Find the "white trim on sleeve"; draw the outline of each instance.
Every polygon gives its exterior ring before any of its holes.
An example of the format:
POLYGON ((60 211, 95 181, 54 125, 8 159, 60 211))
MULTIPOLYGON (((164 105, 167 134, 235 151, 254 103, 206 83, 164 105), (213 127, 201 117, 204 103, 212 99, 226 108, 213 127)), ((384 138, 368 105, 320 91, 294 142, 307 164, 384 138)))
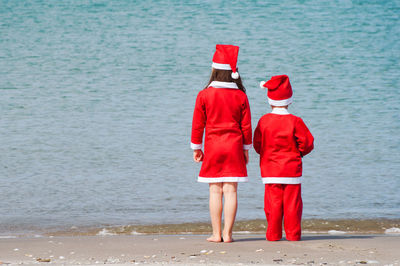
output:
POLYGON ((212 65, 212 66, 214 69, 227 70, 232 70, 231 66, 229 65, 231 64, 222 64, 213 62, 212 65))
POLYGON ((244 144, 243 147, 244 150, 249 150, 252 146, 252 144, 247 144, 249 145, 244 144))
POLYGON ((197 144, 191 143, 190 145, 191 149, 195 150, 202 149, 202 144, 197 144))
POLYGON ((203 183, 213 183, 230 182, 246 182, 248 181, 248 177, 201 177, 199 176, 197 181, 203 183))
POLYGON ((301 184, 301 177, 262 177, 262 180, 263 184, 301 184))

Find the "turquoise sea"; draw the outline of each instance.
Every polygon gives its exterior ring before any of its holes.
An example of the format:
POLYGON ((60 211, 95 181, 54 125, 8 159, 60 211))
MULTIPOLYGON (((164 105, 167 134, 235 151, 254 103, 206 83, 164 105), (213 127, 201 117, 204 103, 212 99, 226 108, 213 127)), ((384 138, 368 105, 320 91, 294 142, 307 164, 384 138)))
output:
MULTIPOLYGON (((315 138, 315 150, 304 159, 303 199, 305 219, 400 219, 400 1, 345 0, 221 1, 94 1, 0 0, 0 235, 68 228, 200 222, 208 222, 208 185, 195 182, 200 166, 192 161, 192 152, 189 147, 192 114, 196 96, 208 80, 215 43, 240 45, 238 67, 247 92, 252 112, 253 130, 262 115, 269 111, 265 93, 259 87, 259 82, 277 74, 288 74, 294 89, 294 102, 288 110, 304 119, 315 138)), ((250 182, 239 185, 238 220, 263 219, 263 191, 256 153, 252 149, 248 169, 250 182)))

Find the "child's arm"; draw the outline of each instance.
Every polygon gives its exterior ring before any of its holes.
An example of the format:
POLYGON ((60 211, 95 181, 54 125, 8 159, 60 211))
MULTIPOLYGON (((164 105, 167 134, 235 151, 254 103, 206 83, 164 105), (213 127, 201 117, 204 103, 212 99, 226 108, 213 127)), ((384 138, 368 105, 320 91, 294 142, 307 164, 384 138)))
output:
MULTIPOLYGON (((241 122, 241 127, 243 138, 243 149, 248 151, 251 147, 252 141, 252 135, 251 116, 251 112, 247 96, 245 102, 242 107, 241 122)), ((248 160, 248 155, 247 158, 248 160)))
POLYGON ((191 147, 194 151, 194 160, 197 161, 195 158, 200 158, 199 161, 201 161, 203 157, 203 154, 201 150, 202 146, 202 142, 204 129, 206 123, 206 119, 205 106, 202 99, 202 96, 201 91, 197 96, 193 115, 192 125, 191 140, 191 147), (200 153, 201 151, 201 155, 200 157, 200 153))
POLYGON ((261 132, 259 122, 255 130, 253 140, 253 146, 255 150, 258 154, 260 154, 261 146, 261 132))
POLYGON ((314 147, 313 143, 314 139, 312 135, 307 127, 301 118, 298 118, 296 122, 295 129, 295 134, 296 140, 298 144, 298 148, 300 152, 302 157, 306 155, 312 151, 314 147))

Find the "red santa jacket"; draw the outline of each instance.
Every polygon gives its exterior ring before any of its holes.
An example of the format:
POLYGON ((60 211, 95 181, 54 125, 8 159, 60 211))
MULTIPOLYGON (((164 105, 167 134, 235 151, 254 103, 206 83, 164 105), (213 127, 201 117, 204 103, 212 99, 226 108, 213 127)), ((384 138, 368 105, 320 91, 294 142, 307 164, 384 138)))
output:
POLYGON ((191 149, 202 149, 204 127, 205 128, 204 149, 204 157, 198 180, 200 182, 240 182, 247 181, 247 171, 243 153, 243 149, 250 149, 252 141, 251 114, 248 99, 245 93, 238 88, 235 82, 223 82, 213 81, 209 87, 199 92, 197 97, 193 116, 191 142, 191 149))
POLYGON ((285 108, 274 108, 272 112, 261 117, 254 133, 254 147, 256 152, 260 154, 260 161, 261 175, 264 183, 272 183, 297 184, 301 183, 302 169, 302 157, 312 151, 314 138, 306 126, 301 118, 290 114, 285 108))

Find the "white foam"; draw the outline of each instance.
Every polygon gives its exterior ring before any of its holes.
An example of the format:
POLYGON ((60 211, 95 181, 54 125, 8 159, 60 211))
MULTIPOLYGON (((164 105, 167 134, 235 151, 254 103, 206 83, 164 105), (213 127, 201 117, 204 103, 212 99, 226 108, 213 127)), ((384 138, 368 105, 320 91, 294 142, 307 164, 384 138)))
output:
POLYGON ((137 231, 133 231, 132 230, 131 235, 143 235, 143 233, 135 232, 137 231))
POLYGON ((108 230, 104 228, 96 234, 99 236, 109 236, 116 235, 116 233, 113 233, 108 230))
POLYGON ((400 228, 397 228, 393 227, 385 230, 385 234, 400 234, 400 228))
POLYGON ((236 231, 232 233, 236 234, 251 234, 251 232, 249 231, 236 231))
POLYGON ((0 239, 11 239, 16 238, 16 236, 0 236, 0 239))
POLYGON ((328 234, 335 235, 339 235, 346 234, 346 232, 342 231, 334 230, 330 230, 329 229, 328 234))

